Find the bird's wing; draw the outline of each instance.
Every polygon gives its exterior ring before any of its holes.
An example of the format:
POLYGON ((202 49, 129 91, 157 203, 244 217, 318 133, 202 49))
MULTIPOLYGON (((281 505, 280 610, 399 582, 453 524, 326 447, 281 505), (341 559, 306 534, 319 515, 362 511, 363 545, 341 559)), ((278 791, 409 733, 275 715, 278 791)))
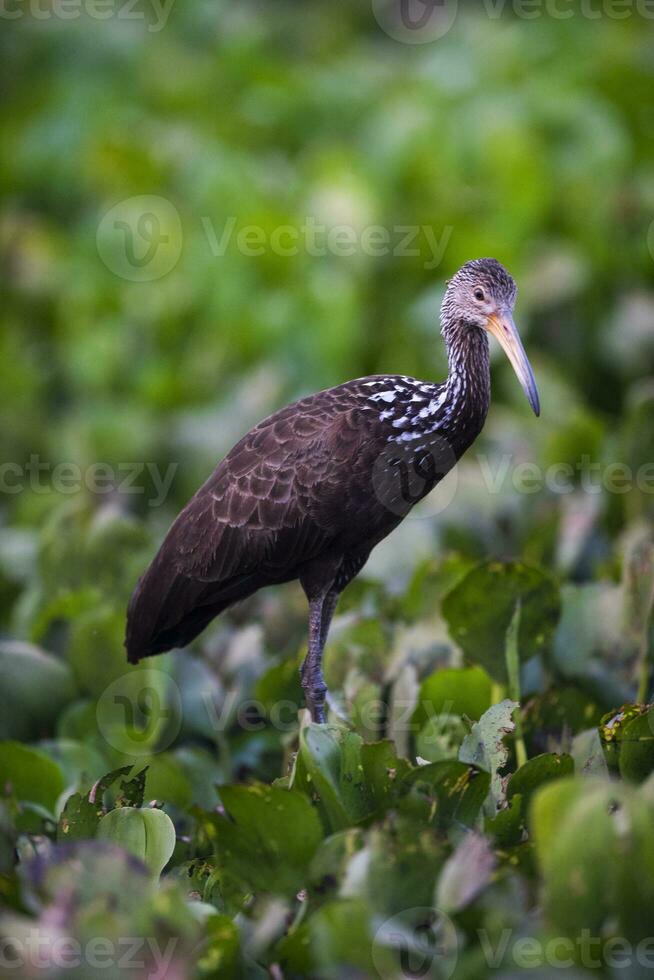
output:
POLYGON ((272 578, 312 557, 342 530, 347 518, 344 508, 350 469, 364 435, 358 414, 360 408, 355 394, 342 386, 302 400, 268 418, 251 430, 228 454, 178 517, 165 540, 166 551, 179 573, 206 582, 219 582, 259 569, 272 578))
POLYGON ((358 488, 366 471, 365 452, 377 414, 366 412, 360 385, 351 383, 303 399, 262 421, 237 443, 175 520, 155 558, 137 585, 129 605, 126 642, 130 661, 188 642, 221 610, 267 584, 295 578, 302 565, 334 548, 338 552, 348 528, 357 527, 354 537, 365 536, 365 515, 359 513, 366 498, 358 488))

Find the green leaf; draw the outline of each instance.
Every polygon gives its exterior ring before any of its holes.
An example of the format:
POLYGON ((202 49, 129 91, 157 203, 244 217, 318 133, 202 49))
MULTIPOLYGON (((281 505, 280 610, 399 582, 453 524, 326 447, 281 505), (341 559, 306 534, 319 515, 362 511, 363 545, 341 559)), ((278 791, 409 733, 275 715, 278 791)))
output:
POLYGON ((160 875, 173 853, 175 845, 175 828, 169 817, 161 810, 147 808, 141 809, 129 806, 112 810, 100 819, 97 831, 97 838, 117 844, 140 859, 150 870, 154 876, 160 875))
POLYGON ((468 728, 461 717, 454 715, 445 714, 431 718, 423 727, 416 738, 416 755, 422 760, 433 762, 449 759, 458 759, 459 749, 468 732, 468 728))
POLYGON ((526 740, 531 754, 536 755, 543 753, 551 746, 569 739, 570 734, 577 734, 599 724, 603 713, 593 698, 584 691, 578 688, 559 684, 542 694, 531 697, 523 706, 523 722, 526 740))
POLYGON ((327 902, 296 930, 286 936, 279 945, 277 954, 285 976, 310 977, 319 977, 332 980, 350 975, 372 977, 377 975, 372 958, 372 939, 369 912, 365 902, 356 898, 342 898, 327 902))
POLYGON ((534 757, 529 760, 511 776, 508 783, 507 798, 510 802, 517 795, 521 796, 525 810, 529 806, 533 794, 541 787, 553 781, 573 775, 574 771, 574 761, 570 755, 550 753, 534 757))
POLYGON ((654 707, 636 704, 623 706, 617 711, 608 712, 602 719, 599 729, 602 745, 607 763, 612 770, 632 782, 643 782, 654 769, 654 707))
MULTIPOLYGON (((306 773, 311 782, 311 789, 317 793, 325 812, 330 830, 337 831, 346 828, 351 822, 341 791, 341 778, 343 747, 341 739, 342 730, 334 730, 322 725, 310 724, 303 729, 300 735, 300 752, 306 773)), ((345 738, 354 750, 358 760, 362 738, 348 732, 345 738)))
POLYGON ((426 804, 424 814, 426 821, 433 819, 440 831, 446 832, 454 825, 472 828, 476 822, 490 786, 490 775, 459 761, 445 761, 422 766, 411 772, 405 779, 412 793, 401 802, 401 810, 410 811, 416 802, 423 800, 426 804))
POLYGON ((102 804, 104 795, 109 788, 122 776, 128 776, 131 772, 133 768, 131 764, 110 771, 101 777, 93 786, 89 794, 89 798, 102 804))
POLYGON ((90 839, 95 837, 102 813, 102 808, 96 804, 89 801, 88 797, 76 793, 69 797, 61 814, 58 824, 57 837, 59 841, 69 840, 90 839))
POLYGON ((380 814, 393 803, 401 792, 402 780, 411 768, 409 762, 397 758, 392 742, 386 740, 374 743, 364 743, 359 735, 336 727, 310 724, 303 729, 300 739, 300 754, 296 785, 305 791, 315 791, 325 814, 327 825, 334 832, 380 814))
POLYGON ((491 681, 487 673, 479 666, 462 669, 446 668, 435 672, 425 679, 420 688, 418 703, 412 719, 416 730, 422 728, 427 721, 436 716, 446 715, 466 716, 473 720, 478 720, 491 704, 491 681))
POLYGON ((17 642, 1 642, 0 647, 0 674, 2 681, 0 688, 0 738, 11 738, 25 740, 45 735, 50 731, 59 713, 74 696, 75 688, 69 666, 33 644, 17 642))
POLYGON ((58 797, 65 788, 64 778, 60 767, 44 753, 38 750, 13 741, 0 742, 0 786, 21 802, 28 802, 38 804, 53 814, 58 797))
POLYGON ((323 836, 320 820, 315 809, 305 795, 295 790, 286 790, 255 783, 250 785, 221 786, 220 792, 221 799, 231 819, 217 815, 212 821, 214 834, 213 841, 222 868, 254 888, 275 893, 293 895, 305 884, 310 861, 323 836))
POLYGON ((541 569, 518 562, 503 562, 491 561, 478 566, 468 573, 443 599, 443 612, 452 636, 461 647, 469 661, 482 665, 496 682, 507 683, 505 656, 506 635, 518 601, 522 602, 518 648, 523 662, 548 649, 560 614, 559 588, 554 579, 541 569))
POLYGON ((654 800, 649 783, 638 789, 627 785, 589 778, 569 778, 551 783, 538 791, 533 798, 530 818, 537 856, 543 877, 543 898, 545 911, 551 927, 574 939, 585 929, 592 935, 618 935, 635 942, 651 936, 651 909, 654 902, 654 842, 652 831, 654 820, 654 800))
MULTIPOLYGON (((414 814, 402 811, 380 825, 374 825, 368 836, 366 871, 364 880, 356 887, 357 875, 348 876, 349 890, 360 892, 377 918, 392 916, 408 908, 431 905, 437 878, 447 855, 447 845, 440 836, 426 830, 424 822, 414 814)), ((360 866, 356 856, 353 861, 360 866)))
POLYGON ((146 779, 148 770, 147 767, 133 774, 130 779, 120 779, 120 790, 116 797, 115 806, 120 807, 142 807, 144 799, 146 779))
POLYGON ((460 761, 476 765, 490 774, 491 778, 489 805, 489 815, 493 816, 506 797, 506 784, 509 776, 503 772, 508 761, 509 751, 505 743, 505 737, 514 731, 513 711, 518 707, 517 702, 506 699, 487 710, 479 721, 475 723, 461 746, 459 757, 460 761))
POLYGON ((205 923, 205 938, 200 948, 200 953, 195 966, 197 978, 221 978, 221 980, 238 980, 242 975, 240 960, 240 936, 238 927, 227 915, 211 915, 205 923))

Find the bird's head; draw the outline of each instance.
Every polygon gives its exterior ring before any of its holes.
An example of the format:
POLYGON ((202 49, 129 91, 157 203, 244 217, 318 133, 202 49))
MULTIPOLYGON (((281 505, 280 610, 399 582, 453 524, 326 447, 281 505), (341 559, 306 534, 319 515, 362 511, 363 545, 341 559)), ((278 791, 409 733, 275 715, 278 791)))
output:
POLYGON ((535 414, 540 415, 540 405, 536 382, 513 319, 513 310, 517 293, 515 281, 502 265, 495 259, 485 258, 467 262, 449 282, 442 307, 444 332, 454 329, 479 329, 494 335, 507 355, 535 414))

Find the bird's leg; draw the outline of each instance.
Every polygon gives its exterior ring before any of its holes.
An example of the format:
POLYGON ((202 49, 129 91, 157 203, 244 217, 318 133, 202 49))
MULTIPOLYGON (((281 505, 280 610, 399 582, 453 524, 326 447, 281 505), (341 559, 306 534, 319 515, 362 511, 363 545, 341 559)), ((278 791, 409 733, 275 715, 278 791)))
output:
POLYGON ((313 722, 325 723, 325 700, 327 689, 323 676, 321 663, 323 651, 329 627, 339 594, 329 591, 309 600, 309 639, 308 652, 301 669, 301 683, 305 693, 306 704, 313 722))

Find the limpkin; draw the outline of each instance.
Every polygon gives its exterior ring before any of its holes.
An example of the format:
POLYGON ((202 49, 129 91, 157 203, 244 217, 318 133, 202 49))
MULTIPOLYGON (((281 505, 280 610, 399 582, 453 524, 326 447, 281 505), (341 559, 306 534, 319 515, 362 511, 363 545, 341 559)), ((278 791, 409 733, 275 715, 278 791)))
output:
POLYGON ((441 326, 450 365, 446 382, 438 384, 400 375, 379 375, 360 378, 303 398, 260 422, 235 445, 174 521, 157 554, 136 586, 128 608, 126 646, 130 663, 190 643, 219 613, 265 586, 299 579, 309 603, 309 644, 300 676, 312 721, 324 722, 326 692, 320 661, 339 594, 360 571, 374 548, 455 464, 481 431, 490 404, 489 332, 496 337, 506 353, 536 415, 540 413, 539 398, 533 374, 512 317, 517 289, 513 279, 496 259, 480 259, 466 263, 448 284, 441 310, 441 326))

